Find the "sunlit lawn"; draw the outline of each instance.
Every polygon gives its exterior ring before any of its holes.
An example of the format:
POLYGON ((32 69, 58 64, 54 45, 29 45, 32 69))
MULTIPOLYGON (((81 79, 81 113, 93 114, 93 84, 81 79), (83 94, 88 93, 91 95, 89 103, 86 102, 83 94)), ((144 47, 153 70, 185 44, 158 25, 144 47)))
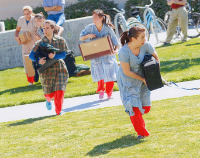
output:
POLYGON ((150 136, 142 140, 136 140, 137 134, 135 132, 128 116, 124 111, 124 106, 119 106, 99 109, 77 112, 71 112, 59 116, 55 116, 9 122, 5 123, 0 123, 0 157, 6 158, 33 157, 43 157, 47 158, 51 157, 60 158, 81 158, 86 157, 119 158, 135 157, 150 158, 176 157, 187 158, 198 158, 200 155, 200 110, 200 97, 198 94, 197 96, 185 97, 152 102, 152 106, 151 111, 143 116, 145 120, 146 126, 150 133, 150 136))
MULTIPOLYGON (((170 46, 162 47, 155 48, 160 58, 161 64, 161 73, 164 78, 169 81, 173 81, 178 82, 184 81, 195 80, 200 78, 200 51, 199 46, 200 42, 199 41, 200 39, 196 38, 184 43, 180 42, 170 46)), ((44 101, 43 93, 40 82, 35 84, 32 86, 27 86, 28 84, 27 80, 25 75, 24 68, 16 68, 0 71, 0 107, 4 107, 25 104, 37 102, 44 101)), ((91 75, 79 77, 70 77, 65 94, 65 98, 94 94, 96 93, 97 83, 92 82, 92 78, 91 75)), ((84 62, 81 56, 76 57, 76 64, 85 64, 90 66, 90 61, 84 62)), ((118 90, 117 83, 115 83, 114 91, 118 90)))

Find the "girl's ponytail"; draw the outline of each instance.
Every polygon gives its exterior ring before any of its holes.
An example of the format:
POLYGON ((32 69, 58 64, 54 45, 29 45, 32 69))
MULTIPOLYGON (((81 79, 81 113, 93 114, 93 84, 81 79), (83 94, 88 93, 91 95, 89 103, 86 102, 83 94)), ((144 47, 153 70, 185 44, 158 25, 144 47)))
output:
POLYGON ((105 15, 104 18, 103 23, 104 23, 114 29, 115 28, 111 21, 110 15, 104 14, 105 15))
POLYGON ((134 37, 136 40, 140 34, 140 33, 145 32, 145 29, 141 27, 136 26, 131 28, 130 27, 129 31, 127 31, 123 32, 120 36, 120 41, 122 45, 122 46, 127 43, 130 42, 132 37, 134 37))
POLYGON ((111 21, 110 15, 105 14, 102 10, 98 9, 95 9, 92 13, 92 14, 96 13, 100 18, 103 17, 102 23, 103 23, 109 26, 114 29, 114 26, 111 21))
POLYGON ((123 32, 120 36, 120 41, 123 47, 124 45, 124 44, 128 43, 130 41, 129 38, 130 38, 128 34, 129 34, 129 31, 127 31, 123 32))

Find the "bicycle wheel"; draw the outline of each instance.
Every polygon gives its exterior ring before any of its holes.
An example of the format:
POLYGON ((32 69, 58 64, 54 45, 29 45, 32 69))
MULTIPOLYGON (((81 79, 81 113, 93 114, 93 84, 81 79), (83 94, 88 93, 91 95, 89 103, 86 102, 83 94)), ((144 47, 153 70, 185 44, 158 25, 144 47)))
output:
POLYGON ((115 32, 118 39, 119 39, 119 38, 122 32, 123 33, 125 31, 126 31, 125 27, 126 29, 125 23, 126 25, 126 22, 123 17, 119 16, 115 16, 114 22, 115 26, 115 32))
POLYGON ((153 21, 150 22, 150 29, 152 33, 157 39, 156 38, 157 42, 165 42, 167 35, 167 28, 163 20, 157 17, 156 18, 156 23, 155 25, 153 21), (157 32, 157 36, 156 34, 157 32))
POLYGON ((187 34, 188 32, 188 37, 190 38, 194 38, 199 36, 200 34, 200 27, 199 23, 200 19, 200 14, 198 13, 192 13, 188 15, 188 30, 187 34))
POLYGON ((166 13, 164 17, 164 22, 167 27, 169 22, 170 16, 170 11, 166 12, 166 13))
POLYGON ((131 17, 127 19, 127 22, 128 24, 134 22, 140 22, 137 18, 131 17))
POLYGON ((128 24, 128 27, 131 28, 137 26, 145 29, 145 33, 146 39, 148 42, 149 40, 150 35, 148 30, 146 26, 143 24, 139 22, 132 22, 128 24))

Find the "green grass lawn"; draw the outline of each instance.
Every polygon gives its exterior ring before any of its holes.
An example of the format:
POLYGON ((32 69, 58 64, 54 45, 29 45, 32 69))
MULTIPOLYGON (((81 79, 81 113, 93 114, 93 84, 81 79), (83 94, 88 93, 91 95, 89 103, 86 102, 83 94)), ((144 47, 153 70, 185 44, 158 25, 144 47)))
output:
POLYGON ((97 157, 116 158, 139 157, 148 158, 157 157, 155 158, 171 157, 196 158, 200 156, 200 102, 199 104, 200 95, 178 98, 152 102, 152 106, 151 111, 147 114, 143 115, 146 124, 146 128, 150 131, 150 136, 142 140, 136 139, 137 135, 133 128, 128 116, 124 111, 124 107, 120 106, 97 109, 78 112, 72 112, 57 116, 44 117, 40 118, 0 123, 0 157, 12 158, 27 157, 52 157, 69 158, 97 157))
MULTIPOLYGON (((199 38, 196 38, 184 43, 181 42, 170 45, 172 46, 167 46, 163 47, 163 46, 156 48, 156 52, 157 51, 160 58, 161 64, 161 74, 166 80, 178 82, 199 79, 200 77, 200 64, 199 66, 200 59, 199 38)), ((0 108, 5 107, 25 104, 37 102, 44 101, 43 93, 40 82, 37 83, 32 86, 27 86, 28 84, 25 74, 24 68, 16 68, 0 71, 0 108)), ((97 83, 93 83, 91 75, 86 76, 78 77, 73 77, 69 78, 69 80, 65 94, 65 98, 94 94, 96 93, 97 83)), ((76 64, 85 64, 90 66, 90 61, 84 62, 81 56, 76 57, 76 64)), ((118 90, 117 82, 115 83, 114 90, 118 90)))

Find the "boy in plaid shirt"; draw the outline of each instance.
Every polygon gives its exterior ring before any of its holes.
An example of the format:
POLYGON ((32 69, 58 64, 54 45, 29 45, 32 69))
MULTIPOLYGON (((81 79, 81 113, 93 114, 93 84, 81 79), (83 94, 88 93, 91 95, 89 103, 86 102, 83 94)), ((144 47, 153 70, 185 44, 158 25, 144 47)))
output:
MULTIPOLYGON (((47 21, 44 21, 44 26, 43 31, 44 29, 44 35, 45 35, 41 40, 37 41, 33 48, 32 52, 30 53, 29 57, 31 60, 36 62, 36 59, 34 55, 38 50, 40 43, 46 43, 50 44, 54 47, 60 49, 61 53, 57 54, 55 52, 48 55, 49 59, 58 59, 57 62, 52 65, 41 73, 40 74, 40 78, 42 85, 43 90, 44 92, 44 96, 46 99, 46 105, 48 110, 51 110, 52 106, 51 101, 54 97, 55 110, 57 115, 60 115, 63 103, 65 90, 66 88, 68 77, 69 77, 67 69, 65 64, 63 60, 61 59, 64 59, 66 55, 66 52, 68 49, 66 42, 62 37, 55 35, 54 34, 54 30, 56 25, 54 21, 49 20, 45 20, 47 21)), ((46 61, 45 57, 43 57, 39 59, 39 64, 44 65, 46 61)))

